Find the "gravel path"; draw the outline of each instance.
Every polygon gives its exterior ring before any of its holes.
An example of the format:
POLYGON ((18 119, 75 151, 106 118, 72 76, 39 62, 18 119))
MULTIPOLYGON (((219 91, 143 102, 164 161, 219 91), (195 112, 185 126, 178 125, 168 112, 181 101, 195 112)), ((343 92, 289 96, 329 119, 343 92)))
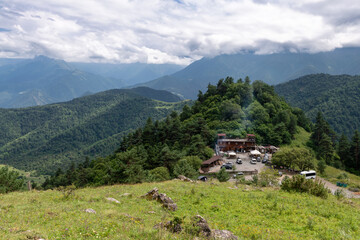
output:
POLYGON ((345 188, 339 187, 332 183, 322 178, 317 176, 317 179, 321 180, 325 185, 325 187, 329 188, 331 191, 333 195, 334 193, 337 189, 339 189, 343 190, 343 191, 346 196, 346 197, 351 198, 360 198, 360 195, 356 194, 354 194, 354 193, 350 191, 345 188))

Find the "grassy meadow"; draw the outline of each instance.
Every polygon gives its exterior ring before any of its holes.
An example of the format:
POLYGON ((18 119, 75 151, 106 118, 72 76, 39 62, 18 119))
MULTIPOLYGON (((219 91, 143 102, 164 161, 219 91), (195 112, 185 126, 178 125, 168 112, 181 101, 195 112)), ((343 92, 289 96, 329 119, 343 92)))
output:
POLYGON ((191 183, 175 180, 159 183, 147 183, 132 185, 120 185, 92 188, 77 189, 67 198, 64 193, 56 190, 24 192, 16 192, 0 196, 0 239, 36 239, 40 238, 49 239, 191 239, 195 237, 188 233, 191 229, 190 218, 198 213, 205 218, 212 229, 229 230, 242 239, 357 239, 360 234, 360 202, 355 199, 350 200, 346 199, 338 200, 332 195, 326 200, 306 194, 290 193, 284 192, 275 188, 255 188, 245 185, 240 185, 234 189, 234 183, 205 182, 191 183), (162 208, 160 203, 146 200, 139 197, 156 186, 161 193, 165 193, 177 203, 179 209, 175 212, 170 212, 162 208), (153 226, 158 223, 171 220, 176 217, 182 219, 184 231, 179 234, 173 234, 163 229, 154 229, 153 226), (92 208, 97 213, 88 213, 83 210, 92 208), (109 197, 117 199, 120 203, 108 201, 109 197))

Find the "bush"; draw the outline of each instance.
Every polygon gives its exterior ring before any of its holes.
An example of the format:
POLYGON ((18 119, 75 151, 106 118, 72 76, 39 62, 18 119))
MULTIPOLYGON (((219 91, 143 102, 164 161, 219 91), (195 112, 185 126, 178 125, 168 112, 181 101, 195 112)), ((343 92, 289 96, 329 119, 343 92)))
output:
POLYGON ((168 169, 165 167, 157 167, 157 168, 150 170, 149 173, 148 180, 152 182, 165 181, 170 179, 170 175, 168 169))
POLYGON ((11 171, 8 167, 4 167, 0 169, 0 193, 6 193, 14 191, 17 191, 23 188, 24 182, 24 181, 25 180, 17 178, 19 177, 19 173, 15 171, 11 171))
POLYGON ((230 178, 230 174, 229 176, 228 172, 226 172, 225 168, 221 168, 221 169, 217 174, 217 176, 216 174, 218 180, 221 182, 225 182, 229 180, 230 178))
POLYGON ((259 175, 259 182, 263 187, 272 185, 274 186, 278 185, 278 180, 279 176, 277 171, 275 170, 270 169, 266 169, 266 170, 260 172, 259 175))
POLYGON ((189 162, 185 159, 180 159, 176 164, 174 168, 174 174, 176 177, 180 175, 183 175, 189 178, 195 178, 198 174, 198 173, 189 162))
POLYGON ((313 181, 309 179, 305 179, 305 177, 301 175, 296 175, 291 178, 287 178, 283 180, 281 187, 281 189, 287 191, 291 192, 292 191, 299 192, 303 192, 326 199, 328 196, 328 191, 324 184, 322 183, 318 180, 313 181))

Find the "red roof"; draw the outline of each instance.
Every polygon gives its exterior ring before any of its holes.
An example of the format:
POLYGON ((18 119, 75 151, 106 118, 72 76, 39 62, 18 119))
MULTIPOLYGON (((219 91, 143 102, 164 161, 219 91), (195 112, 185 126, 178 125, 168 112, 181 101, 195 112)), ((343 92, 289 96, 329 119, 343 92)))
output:
POLYGON ((247 136, 250 136, 255 137, 255 135, 253 134, 247 134, 247 136))
POLYGON ((216 135, 220 136, 226 136, 226 134, 222 133, 216 135))

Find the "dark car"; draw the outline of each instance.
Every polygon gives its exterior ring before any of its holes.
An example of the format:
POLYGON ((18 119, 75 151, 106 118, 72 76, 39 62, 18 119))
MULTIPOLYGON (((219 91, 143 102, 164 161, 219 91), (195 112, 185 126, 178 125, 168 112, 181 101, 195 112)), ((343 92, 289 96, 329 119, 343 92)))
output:
POLYGON ((232 169, 232 165, 228 164, 225 164, 221 166, 221 168, 230 169, 232 169))
POLYGON ((257 159, 257 162, 261 162, 261 157, 257 157, 256 161, 257 159))
POLYGON ((198 180, 205 181, 203 182, 207 181, 207 177, 205 176, 200 176, 199 175, 198 180))
POLYGON ((237 158, 236 163, 238 164, 242 164, 242 160, 239 158, 237 158))
POLYGON ((264 158, 262 161, 262 163, 267 163, 267 159, 264 158))

